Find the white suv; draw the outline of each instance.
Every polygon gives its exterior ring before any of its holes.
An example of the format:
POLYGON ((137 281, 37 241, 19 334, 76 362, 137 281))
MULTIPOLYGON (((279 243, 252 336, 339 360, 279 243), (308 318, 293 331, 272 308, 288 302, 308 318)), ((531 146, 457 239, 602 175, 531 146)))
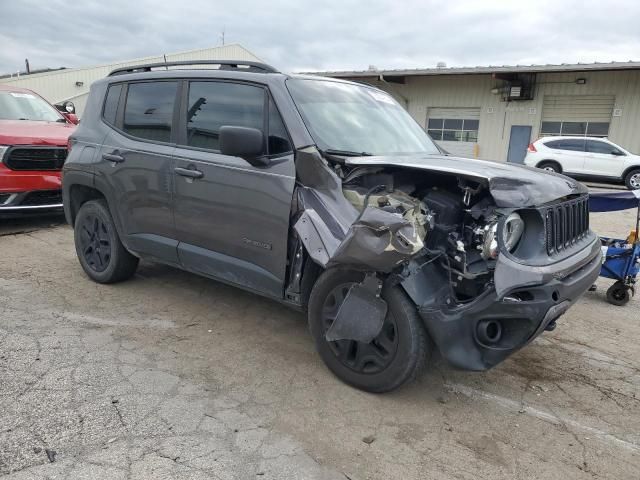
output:
POLYGON ((623 181, 630 190, 640 189, 640 156, 633 154, 621 147, 603 138, 576 137, 563 136, 561 137, 544 137, 529 145, 528 151, 524 162, 526 165, 565 174, 571 176, 608 180, 623 181))

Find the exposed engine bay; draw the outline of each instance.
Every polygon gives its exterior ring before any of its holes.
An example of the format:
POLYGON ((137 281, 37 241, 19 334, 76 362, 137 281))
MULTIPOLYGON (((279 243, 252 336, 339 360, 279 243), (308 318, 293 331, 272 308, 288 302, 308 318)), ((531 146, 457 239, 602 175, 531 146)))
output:
MULTIPOLYGON (((486 289, 492 278, 498 253, 497 232, 497 217, 491 196, 481 184, 449 176, 435 175, 429 178, 406 170, 391 171, 380 167, 357 167, 345 174, 343 166, 336 166, 337 173, 342 179, 342 191, 346 199, 361 213, 370 208, 376 208, 402 218, 412 225, 415 235, 400 239, 411 245, 413 253, 419 256, 418 262, 436 262, 449 276, 456 300, 463 301, 473 298, 486 289)), ((506 240, 514 247, 523 231, 521 223, 511 222, 513 226, 506 240)))

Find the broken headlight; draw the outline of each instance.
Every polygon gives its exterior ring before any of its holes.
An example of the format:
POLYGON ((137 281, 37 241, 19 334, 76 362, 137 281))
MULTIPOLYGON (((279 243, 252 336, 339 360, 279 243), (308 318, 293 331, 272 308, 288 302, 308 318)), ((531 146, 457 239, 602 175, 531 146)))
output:
MULTIPOLYGON (((508 252, 514 252, 523 234, 525 226, 524 221, 518 213, 513 212, 505 220, 501 234, 503 243, 508 252)), ((482 232, 483 243, 482 244, 482 256, 485 260, 497 258, 499 252, 498 237, 498 222, 496 221, 485 226, 482 232)))
POLYGON ((513 252, 516 248, 523 234, 525 226, 524 221, 518 213, 512 212, 505 221, 502 232, 502 239, 506 249, 510 252, 513 252))

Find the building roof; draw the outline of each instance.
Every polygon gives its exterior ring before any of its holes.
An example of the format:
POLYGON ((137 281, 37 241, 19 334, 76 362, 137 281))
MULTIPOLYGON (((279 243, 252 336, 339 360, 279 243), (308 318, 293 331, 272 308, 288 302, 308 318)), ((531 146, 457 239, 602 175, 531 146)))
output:
POLYGON ((623 62, 559 64, 531 65, 515 65, 463 67, 444 67, 420 69, 394 69, 380 70, 374 69, 355 71, 330 71, 304 72, 310 74, 334 77, 345 77, 349 78, 360 77, 369 77, 382 75, 387 76, 422 76, 445 75, 481 74, 504 73, 533 73, 566 72, 601 71, 622 70, 633 70, 640 69, 640 61, 623 62))
POLYGON ((122 61, 115 61, 110 63, 74 68, 63 67, 57 68, 49 68, 34 70, 28 74, 21 72, 19 76, 14 73, 6 74, 0 76, 3 82, 22 80, 37 77, 42 77, 69 73, 71 74, 100 69, 106 69, 107 73, 115 68, 133 65, 141 65, 150 63, 161 62, 165 59, 170 60, 190 60, 196 58, 200 60, 210 59, 212 51, 216 57, 224 57, 225 52, 240 52, 242 58, 224 58, 228 60, 249 60, 262 61, 239 44, 228 44, 223 46, 217 46, 157 55, 122 61))

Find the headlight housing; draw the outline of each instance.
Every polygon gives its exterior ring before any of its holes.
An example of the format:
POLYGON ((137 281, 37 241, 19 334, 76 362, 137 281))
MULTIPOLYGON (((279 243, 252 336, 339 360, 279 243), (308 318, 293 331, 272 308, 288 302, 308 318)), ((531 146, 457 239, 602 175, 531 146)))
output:
POLYGON ((0 145, 0 163, 2 163, 4 156, 9 147, 10 146, 4 145, 0 145))
MULTIPOLYGON (((518 213, 514 212, 507 216, 504 222, 502 230, 500 233, 502 237, 502 241, 507 251, 512 252, 516 249, 523 235, 525 227, 525 222, 518 213)), ((486 259, 496 259, 499 253, 498 234, 498 222, 496 221, 484 226, 483 233, 482 258, 486 259)))
POLYGON ((522 218, 518 213, 512 212, 505 220, 502 231, 502 239, 506 249, 510 252, 512 252, 516 249, 521 238, 524 232, 525 226, 524 220, 522 218))

